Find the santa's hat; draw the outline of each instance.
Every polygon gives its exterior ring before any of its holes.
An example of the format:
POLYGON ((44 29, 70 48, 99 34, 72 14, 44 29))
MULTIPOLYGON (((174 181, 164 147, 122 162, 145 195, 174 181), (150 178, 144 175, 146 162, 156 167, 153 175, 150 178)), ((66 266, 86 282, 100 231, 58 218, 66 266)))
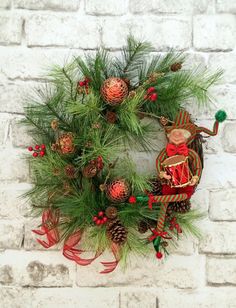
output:
POLYGON ((202 132, 212 136, 216 135, 218 132, 219 123, 224 121, 225 120, 227 116, 225 111, 221 110, 217 111, 215 115, 215 120, 212 131, 204 127, 200 127, 194 124, 191 120, 190 114, 186 111, 185 110, 181 110, 177 115, 173 124, 174 125, 164 127, 165 131, 168 137, 168 134, 175 129, 181 129, 187 133, 185 135, 188 141, 187 142, 188 144, 192 142, 195 139, 196 135, 202 132))

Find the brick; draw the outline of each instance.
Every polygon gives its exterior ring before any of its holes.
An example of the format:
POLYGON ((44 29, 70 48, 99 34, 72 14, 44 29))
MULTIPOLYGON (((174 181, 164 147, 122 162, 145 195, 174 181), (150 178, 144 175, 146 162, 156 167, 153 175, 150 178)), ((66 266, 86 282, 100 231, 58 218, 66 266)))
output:
POLYGON ((21 40, 22 26, 23 22, 22 18, 15 15, 13 16, 8 14, 0 13, 0 44, 8 45, 9 44, 20 44, 21 40))
POLYGON ((216 3, 216 8, 218 12, 223 13, 228 13, 235 14, 236 12, 236 2, 231 0, 217 0, 216 3))
POLYGON ((227 111, 227 119, 236 119, 236 111, 235 100, 236 90, 236 86, 232 85, 223 85, 221 86, 215 86, 212 90, 212 92, 215 98, 214 100, 215 102, 214 104, 215 110, 219 109, 223 109, 227 111))
POLYGON ((200 250, 202 253, 221 254, 234 254, 236 253, 236 249, 235 228, 236 224, 233 222, 207 222, 205 221, 201 223, 201 227, 203 232, 203 237, 200 243, 200 250))
POLYGON ((234 201, 236 198, 236 189, 224 189, 226 190, 212 191, 210 193, 210 201, 209 216, 211 220, 216 221, 227 221, 236 220, 236 205, 234 201))
POLYGON ((6 251, 0 255, 0 262, 1 266, 6 266, 10 267, 13 274, 13 281, 14 285, 22 286, 47 287, 67 287, 72 285, 74 279, 75 271, 75 264, 65 258, 57 252, 48 251, 44 252, 39 252, 35 253, 22 251, 6 251))
MULTIPOLYGON (((132 258, 132 262, 129 262, 129 264, 124 275, 120 267, 111 275, 102 275, 98 272, 103 269, 100 263, 100 265, 96 262, 90 266, 90 270, 88 272, 88 268, 81 266, 77 267, 77 282, 78 286, 85 286, 89 287, 100 286, 119 286, 123 284, 131 286, 133 285, 141 287, 173 287, 183 289, 193 289, 197 287, 201 278, 203 267, 203 261, 202 257, 190 256, 185 257, 181 256, 173 255, 161 262, 155 258, 155 251, 154 253, 147 258, 140 257, 136 258, 132 258), (199 268, 198 272, 194 269, 199 268)), ((107 261, 112 259, 111 256, 103 255, 98 261, 107 261)))
POLYGON ((193 28, 193 37, 194 47, 198 50, 212 51, 221 50, 227 51, 233 49, 235 45, 235 17, 232 15, 199 15, 194 17, 193 28))
POLYGON ((165 291, 161 290, 158 294, 158 298, 159 306, 157 307, 173 308, 174 307, 189 308, 191 302, 191 308, 211 308, 215 307, 228 308, 234 308, 236 299, 235 288, 233 287, 221 287, 220 289, 217 287, 204 287, 197 291, 190 290, 186 292, 179 291, 174 289, 165 289, 165 291))
POLYGON ((156 306, 157 299, 156 298, 156 292, 154 291, 150 291, 149 289, 135 290, 131 290, 133 289, 121 292, 121 298, 120 303, 121 301, 121 307, 131 308, 135 307, 136 308, 143 308, 141 307, 150 308, 155 308, 156 306))
POLYGON ((27 42, 28 46, 65 46, 75 48, 85 48, 93 49, 97 48, 100 44, 99 24, 97 19, 93 17, 76 17, 68 15, 53 15, 45 14, 43 15, 33 15, 26 19, 25 27, 26 37, 27 42), (47 30, 45 33, 45 28, 47 30))
POLYGON ((114 0, 105 0, 101 2, 102 1, 96 0, 86 0, 85 5, 85 10, 87 14, 94 15, 122 15, 126 14, 128 6, 128 1, 126 0, 121 0, 118 2, 114 0))
POLYGON ((25 1, 19 0, 14 0, 14 7, 17 8, 27 9, 34 10, 51 10, 74 11, 78 9, 79 0, 62 1, 64 0, 43 0, 39 1, 35 0, 23 0, 25 1))
POLYGON ((10 136, 13 146, 17 147, 21 147, 25 149, 30 145, 34 144, 33 138, 31 137, 29 133, 29 129, 20 123, 20 119, 21 121, 23 117, 17 116, 19 117, 16 117, 12 118, 10 126, 10 136))
POLYGON ((10 266, 6 265, 1 266, 0 264, 0 284, 7 285, 12 283, 13 281, 13 275, 12 268, 10 266))
POLYGON ((191 205, 192 209, 197 209, 203 212, 208 212, 209 204, 209 192, 208 190, 203 188, 199 188, 199 186, 197 186, 197 188, 194 194, 191 199, 191 205))
POLYGON ((32 290, 28 288, 23 288, 13 287, 3 286, 5 287, 0 287, 1 308, 28 308, 33 307, 32 304, 32 290))
POLYGON ((0 144, 1 146, 5 144, 6 144, 8 137, 9 132, 10 118, 8 115, 0 114, 0 144))
POLYGON ((210 257, 208 258, 207 259, 206 270, 207 278, 207 282, 210 284, 225 285, 223 284, 232 285, 236 285, 236 262, 235 258, 218 258, 210 257))
POLYGON ((146 13, 153 13, 151 14, 160 13, 181 13, 186 14, 201 13, 205 12, 212 3, 211 1, 202 0, 198 1, 190 0, 183 0, 178 2, 171 0, 160 0, 158 1, 152 0, 148 2, 148 6, 144 1, 140 0, 131 0, 130 3, 130 9, 132 13, 137 13, 141 14, 146 13))
POLYGON ((94 289, 88 288, 63 288, 63 290, 58 288, 40 288, 33 290, 33 298, 34 308, 47 307, 59 307, 61 308, 65 307, 76 308, 80 307, 87 308, 91 308, 95 307, 100 308, 119 308, 119 291, 115 289, 99 288, 94 289))
POLYGON ((48 69, 52 67, 52 65, 64 65, 68 60, 69 62, 74 55, 81 55, 81 51, 77 50, 59 49, 51 48, 53 49, 47 49, 37 48, 31 49, 23 47, 7 47, 0 47, 0 65, 3 75, 10 79, 22 79, 27 80, 36 79, 41 81, 45 80, 48 72, 48 69))
POLYGON ((113 19, 108 18, 104 21, 103 25, 102 34, 102 40, 105 47, 117 49, 122 47, 126 42, 127 35, 131 32, 135 38, 139 39, 143 39, 145 36, 145 39, 151 41, 156 50, 164 51, 171 47, 177 50, 182 50, 186 49, 191 46, 191 24, 189 18, 181 18, 175 17, 171 18, 165 17, 154 17, 149 16, 148 19, 144 17, 128 18, 111 18, 113 19), (158 32, 158 36, 156 35, 158 32))
POLYGON ((37 90, 38 89, 42 86, 42 84, 38 82, 19 82, 17 83, 8 83, 0 85, 0 112, 19 113, 23 113, 24 112, 23 107, 27 100, 28 101, 29 101, 29 97, 33 96, 33 89, 37 90))
POLYGON ((236 82, 236 53, 232 52, 223 53, 219 52, 220 53, 215 53, 209 54, 209 61, 208 63, 210 68, 214 69, 223 69, 224 71, 223 78, 221 82, 224 83, 231 83, 236 82))
POLYGON ((2 148, 0 152, 0 161, 4 161, 0 169, 0 180, 5 181, 12 181, 27 182, 29 174, 29 170, 28 163, 23 159, 23 152, 25 155, 25 150, 9 148, 2 148))
POLYGON ((210 154, 204 156, 204 167, 200 183, 197 189, 218 189, 222 188, 224 189, 228 187, 235 186, 236 184, 236 180, 235 176, 236 170, 236 157, 231 154, 221 152, 220 155, 214 155, 210 154))
POLYGON ((25 215, 27 207, 29 206, 27 200, 25 199, 20 198, 21 195, 27 191, 25 190, 29 190, 31 186, 29 184, 23 183, 19 184, 15 183, 11 184, 3 184, 2 182, 0 189, 0 217, 3 218, 12 218, 10 219, 17 218, 22 218, 22 215, 25 215))
POLYGON ((0 8, 10 8, 11 4, 11 0, 1 0, 0 4, 0 8))
POLYGON ((23 239, 23 223, 18 220, 10 220, 12 221, 6 220, 1 220, 0 223, 0 249, 9 249, 7 248, 16 249, 20 249, 23 239))
POLYGON ((227 123, 224 128, 222 140, 224 150, 227 152, 234 153, 236 153, 236 144, 235 135, 236 123, 227 123))

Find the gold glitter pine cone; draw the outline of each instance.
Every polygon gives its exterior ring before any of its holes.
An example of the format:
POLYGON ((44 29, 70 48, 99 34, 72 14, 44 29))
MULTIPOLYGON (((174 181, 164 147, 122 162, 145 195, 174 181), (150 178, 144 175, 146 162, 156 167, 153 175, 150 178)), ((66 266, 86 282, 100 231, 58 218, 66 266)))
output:
POLYGON ((70 131, 69 133, 65 133, 60 136, 57 141, 56 145, 57 151, 63 154, 67 154, 74 153, 75 149, 74 142, 73 144, 74 137, 72 133, 70 131))

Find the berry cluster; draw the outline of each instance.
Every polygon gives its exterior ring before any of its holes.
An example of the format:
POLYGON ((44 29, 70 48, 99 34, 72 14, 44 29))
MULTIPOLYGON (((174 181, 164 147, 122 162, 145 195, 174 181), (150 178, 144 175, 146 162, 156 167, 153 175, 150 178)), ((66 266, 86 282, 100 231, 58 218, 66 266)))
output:
POLYGON ((174 217, 170 220, 170 224, 169 228, 171 231, 175 229, 176 229, 177 233, 182 233, 182 230, 180 226, 177 222, 177 221, 176 217, 174 217))
POLYGON ((44 144, 38 145, 37 143, 34 148, 31 146, 28 147, 28 151, 32 152, 33 150, 32 156, 36 158, 36 157, 41 156, 42 158, 45 154, 46 150, 46 146, 44 144))
POLYGON ((158 96, 157 92, 156 91, 155 87, 150 87, 147 89, 147 93, 144 97, 145 100, 149 100, 153 102, 155 102, 157 100, 158 96))
POLYGON ((83 81, 79 81, 77 86, 80 92, 80 89, 84 88, 85 89, 85 93, 88 94, 89 92, 89 82, 91 81, 87 76, 83 81))
POLYGON ((102 225, 106 223, 108 219, 105 215, 103 211, 100 211, 97 216, 95 216, 93 217, 93 221, 94 221, 96 225, 102 225))

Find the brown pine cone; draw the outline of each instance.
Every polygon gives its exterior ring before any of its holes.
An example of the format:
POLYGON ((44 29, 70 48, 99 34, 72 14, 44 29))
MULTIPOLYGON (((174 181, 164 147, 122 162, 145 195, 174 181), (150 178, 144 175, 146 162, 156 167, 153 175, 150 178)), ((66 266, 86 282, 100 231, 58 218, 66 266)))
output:
POLYGON ((111 240, 113 242, 120 245, 124 244, 127 239, 127 231, 126 229, 119 219, 111 219, 113 220, 109 220, 107 224, 107 234, 108 236, 111 240))
POLYGON ((169 121, 166 117, 162 116, 160 118, 160 123, 164 126, 166 126, 167 125, 169 121))
POLYGON ((91 163, 89 164, 83 168, 82 172, 83 176, 87 178, 91 178, 95 176, 96 175, 98 170, 97 171, 97 167, 93 164, 91 163))
POLYGON ((171 65, 171 70, 172 72, 176 72, 182 68, 182 64, 180 63, 175 63, 171 65))
POLYGON ((162 184, 161 180, 157 178, 154 178, 150 180, 152 188, 151 193, 155 195, 162 195, 162 184))
POLYGON ((191 207, 191 203, 189 199, 181 201, 177 202, 174 202, 170 204, 171 210, 178 213, 185 213, 189 211, 191 207))
POLYGON ((67 165, 66 167, 65 165, 64 171, 66 176, 71 179, 76 178, 76 168, 72 165, 67 165))
POLYGON ((117 121, 117 117, 116 113, 111 111, 107 111, 106 115, 105 116, 106 119, 108 123, 113 124, 117 121))
POLYGON ((118 212, 116 207, 114 206, 109 206, 105 211, 105 215, 110 219, 115 219, 117 216, 118 212))
POLYGON ((51 127, 54 131, 58 129, 58 121, 59 120, 55 119, 51 121, 51 127))
POLYGON ((146 233, 148 230, 148 225, 146 221, 140 221, 138 225, 138 231, 142 234, 146 233))

